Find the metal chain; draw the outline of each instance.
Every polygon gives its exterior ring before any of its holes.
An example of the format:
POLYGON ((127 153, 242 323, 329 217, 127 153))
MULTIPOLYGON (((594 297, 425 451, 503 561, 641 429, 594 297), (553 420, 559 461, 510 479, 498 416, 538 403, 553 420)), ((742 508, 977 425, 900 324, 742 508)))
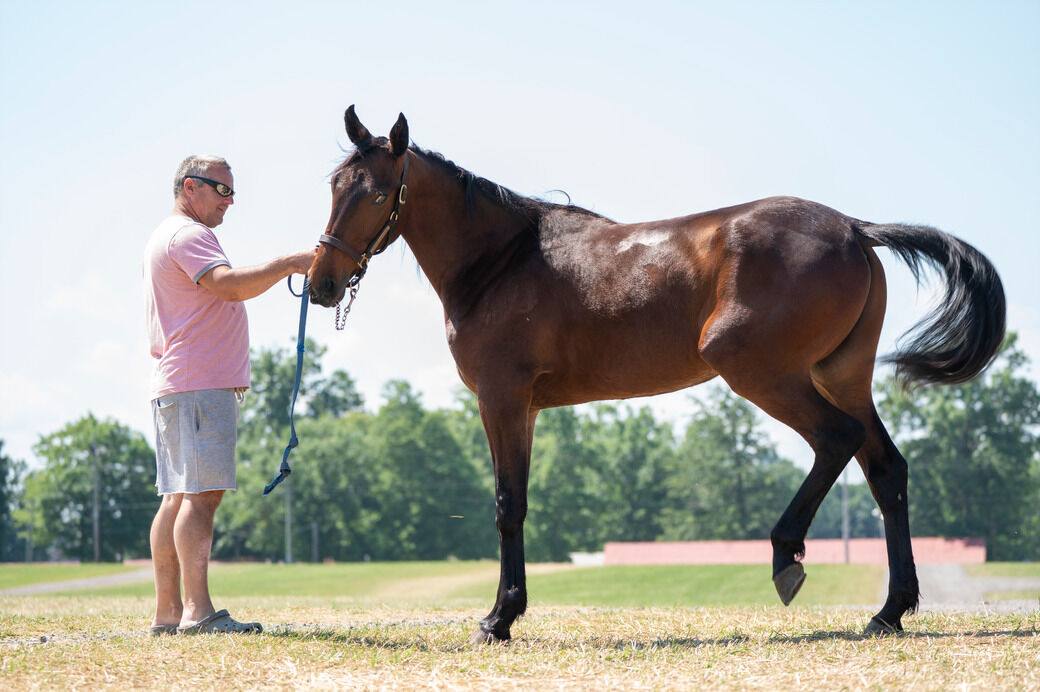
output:
POLYGON ((345 327, 347 317, 351 310, 352 305, 356 297, 359 287, 359 282, 350 287, 350 298, 346 307, 341 309, 341 304, 337 302, 335 321, 335 327, 337 331, 342 331, 345 327))

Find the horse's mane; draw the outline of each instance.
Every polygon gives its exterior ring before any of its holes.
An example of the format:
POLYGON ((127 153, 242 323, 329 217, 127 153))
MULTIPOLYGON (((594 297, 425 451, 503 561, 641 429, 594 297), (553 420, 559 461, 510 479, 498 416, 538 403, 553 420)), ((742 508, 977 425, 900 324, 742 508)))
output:
POLYGON ((471 216, 473 212, 474 196, 477 192, 502 207, 527 219, 536 231, 540 229, 547 218, 554 212, 565 212, 595 218, 606 218, 594 212, 573 204, 559 204, 533 197, 520 195, 510 189, 479 176, 449 160, 442 154, 421 148, 413 144, 409 149, 426 160, 433 162, 445 169, 464 187, 467 210, 471 216))
MULTIPOLYGON (((440 153, 421 148, 413 143, 409 146, 409 150, 427 160, 436 164, 444 169, 463 186, 468 214, 472 217, 475 194, 479 194, 509 211, 527 219, 535 233, 540 231, 543 224, 554 212, 561 212, 598 219, 610 220, 597 213, 571 203, 563 204, 551 202, 535 197, 522 195, 510 189, 479 176, 453 162, 440 153)), ((373 137, 365 147, 345 151, 346 155, 343 161, 336 167, 336 171, 347 166, 371 150, 388 144, 387 137, 373 137)))

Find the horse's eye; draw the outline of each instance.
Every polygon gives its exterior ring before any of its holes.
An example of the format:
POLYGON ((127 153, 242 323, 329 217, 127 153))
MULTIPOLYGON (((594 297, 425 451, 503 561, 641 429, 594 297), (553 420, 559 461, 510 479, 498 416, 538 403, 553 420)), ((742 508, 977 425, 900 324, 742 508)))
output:
POLYGON ((378 191, 375 196, 373 200, 373 204, 378 205, 384 203, 387 199, 387 195, 378 191))

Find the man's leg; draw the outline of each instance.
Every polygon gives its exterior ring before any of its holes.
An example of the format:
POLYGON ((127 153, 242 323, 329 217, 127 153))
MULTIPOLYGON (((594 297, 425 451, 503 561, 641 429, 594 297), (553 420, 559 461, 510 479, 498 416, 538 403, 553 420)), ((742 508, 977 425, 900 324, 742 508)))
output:
POLYGON ((215 512, 220 503, 224 490, 191 494, 185 494, 173 528, 173 537, 184 587, 184 605, 180 621, 182 628, 196 623, 215 613, 208 589, 208 566, 213 537, 213 522, 215 512))
POLYGON ((174 526, 183 495, 177 494, 164 495, 151 527, 150 540, 156 595, 156 608, 152 625, 179 624, 183 609, 180 590, 180 570, 178 558, 174 543, 174 526))

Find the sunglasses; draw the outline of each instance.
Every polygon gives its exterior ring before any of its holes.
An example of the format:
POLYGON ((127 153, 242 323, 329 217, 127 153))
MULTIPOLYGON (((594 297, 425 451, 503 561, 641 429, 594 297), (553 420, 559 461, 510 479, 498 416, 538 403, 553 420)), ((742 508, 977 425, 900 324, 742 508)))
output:
POLYGON ((234 196, 235 193, 233 189, 225 184, 214 180, 199 176, 185 176, 188 178, 199 180, 209 185, 214 188, 218 195, 225 198, 234 196))

